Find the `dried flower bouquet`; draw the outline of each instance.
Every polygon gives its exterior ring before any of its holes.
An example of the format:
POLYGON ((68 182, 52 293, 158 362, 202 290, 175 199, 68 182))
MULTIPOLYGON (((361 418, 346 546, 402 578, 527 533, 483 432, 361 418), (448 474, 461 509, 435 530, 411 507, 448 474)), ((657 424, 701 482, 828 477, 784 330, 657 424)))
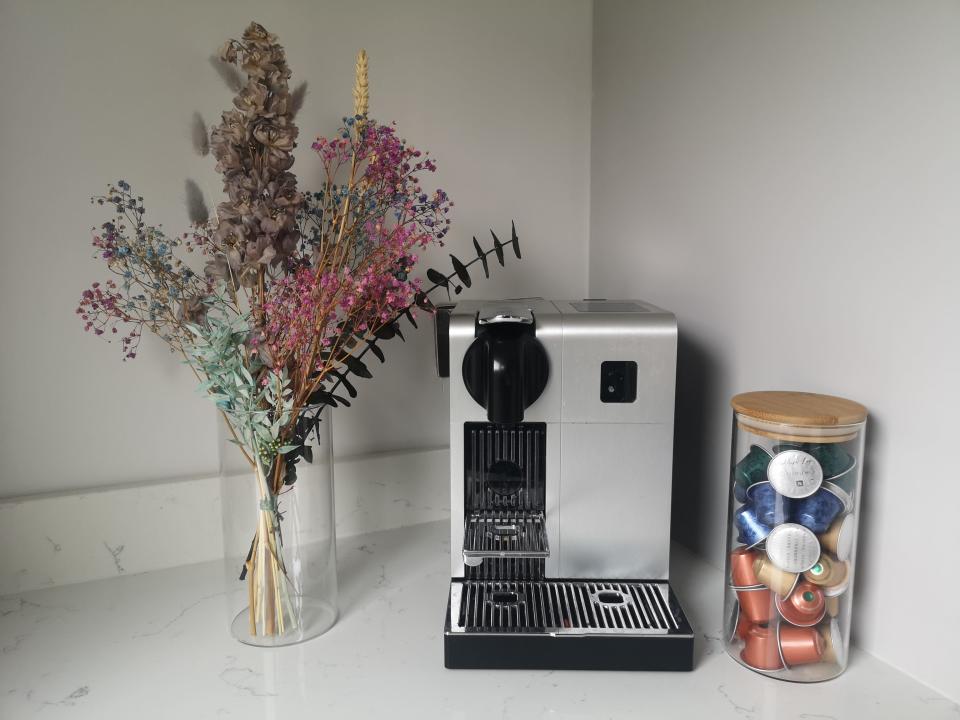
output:
POLYGON ((420 250, 444 243, 453 204, 443 190, 425 191, 419 178, 437 170, 432 158, 399 138, 394 125, 381 125, 368 116, 368 59, 362 50, 356 64, 353 113, 332 138, 319 138, 311 145, 323 167, 323 186, 316 192, 302 192, 292 171, 297 135, 286 54, 274 35, 252 22, 240 39, 226 42, 219 59, 240 69, 247 79, 208 139, 226 195, 212 219, 195 222, 191 232, 175 237, 145 223, 143 200, 122 180, 93 201, 114 209, 115 217, 94 231, 93 246, 113 276, 83 292, 77 311, 89 332, 119 338, 125 359, 135 358, 144 328, 164 340, 194 372, 201 388, 216 404, 236 444, 256 477, 259 505, 251 546, 240 577, 248 582, 250 635, 280 635, 293 629, 292 590, 282 554, 280 496, 295 483, 297 462, 312 460, 307 439, 317 428, 324 408, 348 404, 357 391, 351 378, 372 376, 363 359, 369 352, 383 363, 379 341, 402 335, 399 322, 404 316, 415 325, 415 309, 434 310, 428 296, 439 288, 456 293, 471 283, 468 267, 479 261, 487 277, 491 253, 503 264, 505 246, 520 256, 516 232, 504 244, 493 234, 493 248, 485 251, 474 238, 476 257, 467 264, 451 255, 452 273, 427 269, 427 287, 413 274, 420 250), (183 254, 197 253, 205 264, 195 272, 183 254))

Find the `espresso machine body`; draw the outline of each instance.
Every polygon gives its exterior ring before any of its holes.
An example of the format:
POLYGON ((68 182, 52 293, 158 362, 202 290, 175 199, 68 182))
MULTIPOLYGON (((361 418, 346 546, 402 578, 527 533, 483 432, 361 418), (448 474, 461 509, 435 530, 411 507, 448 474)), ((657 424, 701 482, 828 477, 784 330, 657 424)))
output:
POLYGON ((528 299, 500 302, 464 302, 442 312, 438 325, 438 365, 449 373, 451 448, 451 589, 445 636, 445 660, 448 667, 583 669, 691 669, 693 634, 668 583, 670 508, 677 331, 674 315, 644 302, 593 300, 575 302, 528 299))

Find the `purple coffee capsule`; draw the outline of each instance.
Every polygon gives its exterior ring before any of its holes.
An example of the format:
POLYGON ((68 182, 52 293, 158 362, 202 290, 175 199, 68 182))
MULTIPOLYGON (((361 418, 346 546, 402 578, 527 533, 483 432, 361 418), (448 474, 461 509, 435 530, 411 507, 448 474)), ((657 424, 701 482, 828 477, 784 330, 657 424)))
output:
POLYGON ((753 508, 755 516, 760 522, 771 527, 778 524, 788 521, 791 515, 792 505, 795 501, 779 494, 769 482, 765 481, 751 485, 746 494, 746 502, 753 508))
POLYGON ((833 521, 844 508, 844 501, 824 486, 811 496, 794 501, 790 514, 791 521, 804 526, 818 534, 825 533, 833 521))
POLYGON ((772 529, 767 525, 761 522, 756 516, 752 507, 748 506, 744 506, 736 511, 734 520, 739 532, 737 541, 749 547, 755 546, 764 540, 772 529))

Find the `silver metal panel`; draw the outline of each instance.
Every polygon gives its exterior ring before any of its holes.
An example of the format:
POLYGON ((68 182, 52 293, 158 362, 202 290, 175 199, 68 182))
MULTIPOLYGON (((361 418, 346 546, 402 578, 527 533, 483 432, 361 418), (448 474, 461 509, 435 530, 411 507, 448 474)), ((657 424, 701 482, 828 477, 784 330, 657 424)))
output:
MULTIPOLYGON (((463 422, 458 420, 454 421, 451 415, 450 470, 451 551, 451 577, 465 577, 464 557, 459 550, 463 546, 465 513, 464 504, 464 465, 463 422)), ((454 376, 451 371, 451 396, 456 385, 462 386, 462 382, 458 383, 459 376, 454 376)))
POLYGON ((562 422, 673 423, 675 398, 677 330, 675 316, 652 306, 646 312, 628 313, 577 312, 569 302, 557 303, 562 312, 563 338, 562 422), (600 400, 601 362, 610 360, 631 360, 637 362, 637 398, 632 403, 605 403, 600 400))
POLYGON ((561 475, 559 493, 559 538, 550 537, 554 553, 558 555, 560 577, 581 578, 667 579, 669 565, 671 477, 673 424, 567 424, 561 428, 561 475))
MULTIPOLYGON (((551 547, 556 548, 554 539, 560 537, 560 497, 561 475, 561 444, 560 439, 561 427, 560 423, 548 423, 546 437, 545 523, 548 541, 552 542, 551 547)), ((559 558, 555 548, 545 561, 544 574, 548 577, 561 577, 559 558)))

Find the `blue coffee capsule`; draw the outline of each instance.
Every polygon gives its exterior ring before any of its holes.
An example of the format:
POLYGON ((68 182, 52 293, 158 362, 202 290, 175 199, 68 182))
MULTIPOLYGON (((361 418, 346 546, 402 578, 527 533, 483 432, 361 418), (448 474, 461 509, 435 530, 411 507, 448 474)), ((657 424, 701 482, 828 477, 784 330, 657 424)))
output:
POLYGON ((734 468, 734 495, 737 501, 743 503, 746 499, 746 492, 752 485, 766 480, 766 471, 772 456, 764 449, 757 445, 751 445, 749 452, 734 468))
POLYGON ((813 494, 805 498, 795 500, 790 515, 792 522, 805 526, 816 534, 825 532, 837 516, 844 508, 844 502, 835 492, 831 492, 828 488, 822 487, 813 494))
POLYGON ((826 482, 822 485, 824 489, 838 497, 842 503, 846 512, 850 512, 854 510, 853 499, 850 493, 846 491, 843 487, 833 482, 826 482))
POLYGON ((769 482, 765 481, 751 485, 746 494, 746 502, 753 510, 755 517, 763 524, 771 527, 788 521, 791 515, 792 503, 795 501, 778 493, 769 482))
POLYGON ((758 520, 753 510, 750 506, 744 506, 737 510, 735 514, 735 523, 739 532, 737 541, 742 544, 751 547, 760 543, 769 535, 771 528, 758 520))

